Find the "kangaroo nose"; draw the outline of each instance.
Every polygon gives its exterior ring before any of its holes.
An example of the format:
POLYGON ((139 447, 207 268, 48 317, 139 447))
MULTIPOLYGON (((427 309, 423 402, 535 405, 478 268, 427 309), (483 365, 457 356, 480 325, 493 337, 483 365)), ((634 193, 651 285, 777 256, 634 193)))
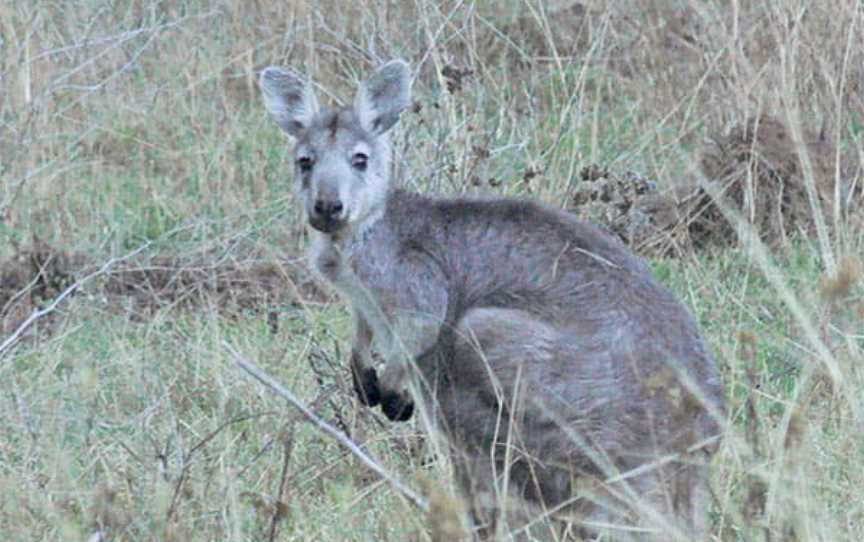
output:
POLYGON ((315 201, 313 210, 319 216, 326 219, 338 219, 343 210, 343 206, 340 200, 325 200, 319 199, 315 201))

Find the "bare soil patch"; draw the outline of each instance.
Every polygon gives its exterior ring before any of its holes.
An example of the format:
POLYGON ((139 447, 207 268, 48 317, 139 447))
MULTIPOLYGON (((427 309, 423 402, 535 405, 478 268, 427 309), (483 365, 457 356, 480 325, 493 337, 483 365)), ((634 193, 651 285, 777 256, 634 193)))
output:
MULTIPOLYGON (((146 259, 120 262, 103 276, 84 286, 88 293, 102 295, 111 305, 111 300, 128 300, 116 306, 130 307, 135 314, 146 315, 165 307, 195 308, 205 302, 221 311, 272 311, 274 306, 325 302, 330 296, 318 288, 303 267, 293 262, 274 262, 252 252, 241 259, 224 260, 212 255, 190 257, 157 255, 146 259)), ((4 334, 12 331, 37 308, 48 303, 77 280, 98 268, 103 263, 83 254, 71 254, 38 242, 32 247, 18 250, 9 260, 0 262, 0 329, 4 334)))

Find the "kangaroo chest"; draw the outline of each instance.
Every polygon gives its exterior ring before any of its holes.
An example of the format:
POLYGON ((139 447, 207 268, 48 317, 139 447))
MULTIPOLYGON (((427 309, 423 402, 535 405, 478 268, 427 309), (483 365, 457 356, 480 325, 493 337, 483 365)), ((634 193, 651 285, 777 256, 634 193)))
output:
POLYGON ((446 289, 433 269, 423 262, 399 254, 384 243, 374 244, 381 239, 372 239, 363 245, 346 248, 327 242, 314 243, 310 251, 310 262, 317 273, 333 285, 349 301, 356 312, 367 321, 373 331, 373 348, 384 356, 405 350, 413 357, 431 347, 437 339, 446 306, 446 289))

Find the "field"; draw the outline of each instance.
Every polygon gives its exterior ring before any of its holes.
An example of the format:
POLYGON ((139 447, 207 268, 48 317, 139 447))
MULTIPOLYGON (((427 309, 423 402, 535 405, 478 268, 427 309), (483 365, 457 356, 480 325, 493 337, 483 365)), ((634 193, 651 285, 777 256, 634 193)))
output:
POLYGON ((405 57, 416 71, 413 108, 403 116, 394 138, 399 182, 417 190, 447 194, 498 194, 535 198, 602 221, 575 197, 598 167, 612 176, 640 175, 654 183, 667 202, 694 192, 710 203, 710 213, 653 234, 674 238, 675 250, 642 250, 657 275, 693 310, 716 356, 728 391, 728 433, 712 467, 712 539, 720 541, 864 541, 864 214, 864 5, 857 0, 739 2, 660 0, 623 3, 520 0, 309 1, 0 0, 0 531, 6 540, 454 541, 465 528, 446 457, 435 453, 414 422, 394 425, 353 398, 347 364, 351 321, 344 302, 313 280, 304 264, 305 228, 292 199, 290 145, 265 113, 255 78, 260 69, 276 63, 310 73, 332 103, 346 103, 361 77, 385 59, 405 57), (432 502, 424 514, 284 402, 239 369, 226 343, 280 381, 316 413, 432 502))

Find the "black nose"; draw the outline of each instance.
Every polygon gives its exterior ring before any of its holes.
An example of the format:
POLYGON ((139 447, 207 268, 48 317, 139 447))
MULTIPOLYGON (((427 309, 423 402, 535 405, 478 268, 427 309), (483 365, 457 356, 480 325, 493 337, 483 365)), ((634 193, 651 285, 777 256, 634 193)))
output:
POLYGON ((343 208, 341 201, 337 200, 324 200, 320 199, 315 201, 314 207, 313 209, 316 214, 322 218, 327 220, 340 218, 343 208))

